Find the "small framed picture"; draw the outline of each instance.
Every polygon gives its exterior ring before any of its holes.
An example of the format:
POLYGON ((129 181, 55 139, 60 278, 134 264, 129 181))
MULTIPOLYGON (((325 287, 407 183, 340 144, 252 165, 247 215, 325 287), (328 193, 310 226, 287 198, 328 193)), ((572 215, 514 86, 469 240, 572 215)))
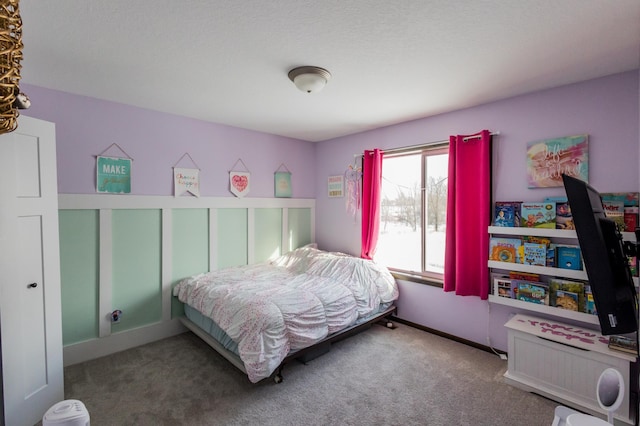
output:
POLYGON ((275 197, 282 197, 289 198, 292 196, 291 177, 291 173, 278 171, 274 175, 274 189, 275 197))
POLYGON ((328 197, 332 198, 335 197, 344 197, 344 177, 341 175, 334 176, 328 176, 328 197))

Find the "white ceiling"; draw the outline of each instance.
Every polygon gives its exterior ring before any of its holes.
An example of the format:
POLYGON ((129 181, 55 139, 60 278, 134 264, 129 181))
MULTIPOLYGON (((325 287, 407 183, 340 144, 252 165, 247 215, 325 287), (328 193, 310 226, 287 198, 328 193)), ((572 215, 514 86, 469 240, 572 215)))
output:
POLYGON ((24 59, 21 75, 24 83, 239 127, 310 141, 318 141, 476 105, 529 92, 639 68, 640 64, 640 0, 196 0, 21 0, 20 9, 23 22, 24 59), (289 69, 305 64, 327 68, 334 76, 322 92, 315 94, 300 93, 287 78, 289 69))

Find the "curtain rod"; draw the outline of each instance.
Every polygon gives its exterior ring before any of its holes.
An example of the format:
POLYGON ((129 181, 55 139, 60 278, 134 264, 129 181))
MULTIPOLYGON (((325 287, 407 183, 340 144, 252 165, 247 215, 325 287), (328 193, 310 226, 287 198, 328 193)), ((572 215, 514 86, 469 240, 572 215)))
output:
MULTIPOLYGON (((415 150, 433 147, 440 145, 444 145, 449 143, 449 140, 443 140, 439 141, 435 141, 422 144, 415 145, 397 148, 385 149, 381 150, 385 153, 389 153, 389 154, 401 152, 409 152, 415 150)), ((463 138, 465 142, 472 139, 476 139, 482 137, 479 133, 478 135, 474 135, 463 138)), ((500 131, 490 132, 490 136, 499 135, 500 131)), ((354 158, 364 155, 362 154, 354 154, 354 158)))

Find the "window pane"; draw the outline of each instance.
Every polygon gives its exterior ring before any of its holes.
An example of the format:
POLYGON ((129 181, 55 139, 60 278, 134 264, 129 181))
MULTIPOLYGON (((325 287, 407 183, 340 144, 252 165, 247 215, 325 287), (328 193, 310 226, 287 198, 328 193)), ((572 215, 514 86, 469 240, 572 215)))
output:
POLYGON ((421 154, 384 158, 383 163, 383 173, 380 232, 375 260, 390 267, 411 271, 422 272, 421 260, 422 232, 421 209, 422 204, 421 195, 421 154))
POLYGON ((448 161, 448 154, 425 155, 425 205, 426 214, 425 257, 425 271, 441 274, 444 274, 444 262, 446 219, 448 161))

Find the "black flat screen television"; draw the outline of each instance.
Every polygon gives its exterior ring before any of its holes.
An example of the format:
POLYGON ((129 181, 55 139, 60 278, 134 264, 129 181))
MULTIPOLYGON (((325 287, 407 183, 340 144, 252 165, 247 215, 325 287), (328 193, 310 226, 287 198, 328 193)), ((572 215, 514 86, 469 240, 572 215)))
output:
POLYGON ((592 293, 601 329, 603 335, 624 334, 638 332, 638 316, 637 295, 620 234, 615 223, 611 219, 606 217, 605 212, 599 192, 582 180, 562 174, 562 177, 569 205, 575 226, 578 240, 592 293))

